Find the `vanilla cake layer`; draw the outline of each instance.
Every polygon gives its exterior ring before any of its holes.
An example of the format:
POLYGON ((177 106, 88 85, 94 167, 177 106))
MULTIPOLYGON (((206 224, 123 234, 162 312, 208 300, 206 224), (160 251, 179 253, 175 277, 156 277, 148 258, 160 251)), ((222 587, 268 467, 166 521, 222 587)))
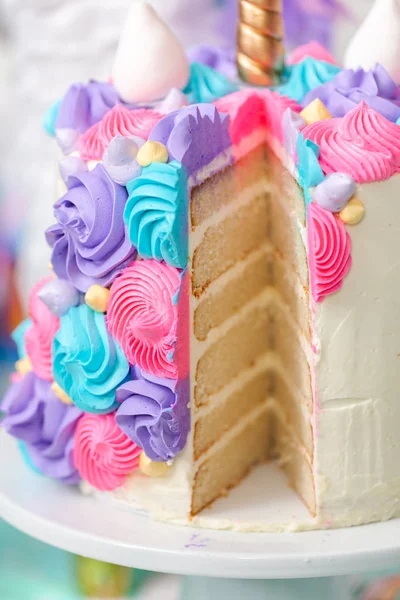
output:
POLYGON ((193 188, 191 193, 190 208, 190 221, 192 229, 197 228, 206 220, 213 217, 224 207, 237 202, 237 196, 238 190, 243 191, 253 186, 255 182, 268 181, 265 165, 266 150, 265 145, 261 145, 238 161, 235 165, 234 172, 230 166, 219 172, 211 178, 207 177, 204 183, 193 188))
POLYGON ((201 242, 194 251, 192 269, 192 288, 194 296, 199 297, 207 287, 211 283, 237 262, 243 260, 253 251, 261 247, 267 238, 268 228, 268 213, 266 209, 268 202, 268 193, 263 193, 253 198, 251 203, 239 208, 221 222, 208 227, 201 242))
POLYGON ((203 409, 196 415, 194 425, 194 458, 197 459, 244 417, 251 410, 264 402, 271 392, 270 388, 271 384, 268 355, 262 355, 254 365, 250 367, 238 377, 234 378, 224 389, 223 393, 209 398, 209 403, 206 408, 206 413, 203 409))
POLYGON ((284 415, 280 412, 278 407, 272 410, 273 418, 273 441, 272 456, 278 457, 280 466, 288 476, 291 487, 298 493, 310 512, 312 516, 316 515, 315 487, 314 480, 312 459, 297 442, 295 432, 286 421, 284 415))
POLYGON ((255 299, 237 315, 232 319, 233 325, 200 356, 197 362, 196 370, 194 371, 196 383, 194 394, 194 401, 197 406, 206 403, 210 395, 219 391, 232 380, 237 373, 249 367, 263 354, 268 350, 271 344, 270 339, 271 332, 269 315, 267 310, 270 302, 270 296, 268 292, 255 299), (242 344, 246 337, 248 344, 242 344))
POLYGON ((271 246, 268 242, 250 253, 246 259, 239 261, 219 278, 214 289, 211 283, 194 311, 194 332, 197 339, 201 341, 205 340, 210 331, 220 325, 227 319, 235 314, 255 297, 259 295, 264 287, 272 285, 272 271, 274 258, 271 246))
POLYGON ((191 514, 195 515, 219 497, 225 495, 231 488, 240 483, 243 478, 255 464, 267 459, 269 451, 271 421, 270 412, 265 402, 264 404, 249 413, 250 418, 241 420, 236 428, 230 430, 229 439, 224 444, 199 466, 196 472, 193 484, 193 491, 191 507, 191 514), (246 452, 239 452, 245 448, 246 452))

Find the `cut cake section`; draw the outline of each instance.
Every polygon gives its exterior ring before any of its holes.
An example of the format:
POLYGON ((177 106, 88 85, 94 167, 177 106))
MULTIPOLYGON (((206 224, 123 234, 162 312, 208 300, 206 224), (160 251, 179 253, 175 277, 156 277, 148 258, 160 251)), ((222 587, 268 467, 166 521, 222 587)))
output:
POLYGON ((217 175, 212 176, 192 191, 189 244, 192 290, 191 301, 191 372, 194 474, 191 513, 196 514, 240 481, 254 465, 262 461, 278 457, 290 480, 311 511, 316 512, 312 471, 313 450, 312 423, 313 406, 310 373, 310 326, 306 253, 298 223, 305 223, 303 195, 297 184, 266 144, 262 144, 217 175))

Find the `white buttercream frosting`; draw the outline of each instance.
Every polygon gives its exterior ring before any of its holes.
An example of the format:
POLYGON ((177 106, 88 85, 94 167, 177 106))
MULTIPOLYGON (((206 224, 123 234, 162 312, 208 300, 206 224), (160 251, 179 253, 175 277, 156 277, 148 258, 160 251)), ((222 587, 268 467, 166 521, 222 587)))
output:
POLYGON ((133 4, 120 38, 112 72, 113 82, 122 99, 129 103, 142 102, 152 102, 164 97, 173 88, 183 89, 189 80, 189 65, 182 45, 152 7, 146 2, 137 0, 133 4))
POLYGON ((400 382, 400 261, 398 252, 400 235, 400 210, 398 200, 400 185, 400 174, 387 181, 361 185, 356 194, 366 207, 365 217, 361 223, 349 229, 352 243, 352 266, 339 291, 327 297, 315 307, 313 333, 317 348, 315 375, 317 394, 315 473, 318 506, 321 517, 338 525, 344 525, 391 517, 400 514, 400 444, 399 440, 400 406, 399 398, 400 382))
POLYGON ((350 43, 345 55, 345 67, 355 69, 361 66, 365 71, 373 68, 379 62, 388 72, 397 84, 400 84, 400 4, 399 0, 375 0, 374 4, 361 26, 350 43))

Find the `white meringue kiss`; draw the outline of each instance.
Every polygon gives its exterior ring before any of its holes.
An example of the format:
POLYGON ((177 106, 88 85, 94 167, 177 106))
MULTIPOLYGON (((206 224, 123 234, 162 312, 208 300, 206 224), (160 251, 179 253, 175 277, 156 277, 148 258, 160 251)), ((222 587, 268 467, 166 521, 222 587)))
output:
POLYGON ((141 0, 136 0, 133 4, 120 38, 112 73, 113 82, 119 94, 124 101, 130 103, 142 102, 146 103, 155 101, 165 97, 171 88, 183 89, 188 82, 190 71, 188 61, 183 47, 171 31, 151 6, 141 0))
POLYGON ((377 63, 381 64, 388 72, 398 86, 400 82, 400 0, 376 0, 370 11, 348 46, 345 56, 345 67, 355 69, 361 67, 365 70, 373 69, 377 63))
POLYGON ((142 169, 137 161, 137 156, 139 149, 144 145, 145 140, 139 137, 135 136, 130 137, 116 136, 111 141, 103 156, 103 165, 110 176, 115 182, 121 185, 125 185, 140 174, 142 169))

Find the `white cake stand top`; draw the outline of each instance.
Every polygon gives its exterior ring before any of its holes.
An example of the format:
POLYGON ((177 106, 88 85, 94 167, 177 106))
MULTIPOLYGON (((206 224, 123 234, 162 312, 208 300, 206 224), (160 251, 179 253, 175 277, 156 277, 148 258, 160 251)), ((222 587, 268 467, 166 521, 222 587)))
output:
POLYGON ((74 553, 126 566, 169 573, 215 577, 260 579, 293 578, 328 576, 389 567, 400 564, 400 520, 347 529, 298 533, 240 533, 194 529, 150 521, 146 516, 122 510, 113 504, 106 504, 93 497, 84 497, 77 491, 35 474, 23 464, 14 440, 1 432, 0 437, 0 517, 24 532, 42 541, 74 553))

